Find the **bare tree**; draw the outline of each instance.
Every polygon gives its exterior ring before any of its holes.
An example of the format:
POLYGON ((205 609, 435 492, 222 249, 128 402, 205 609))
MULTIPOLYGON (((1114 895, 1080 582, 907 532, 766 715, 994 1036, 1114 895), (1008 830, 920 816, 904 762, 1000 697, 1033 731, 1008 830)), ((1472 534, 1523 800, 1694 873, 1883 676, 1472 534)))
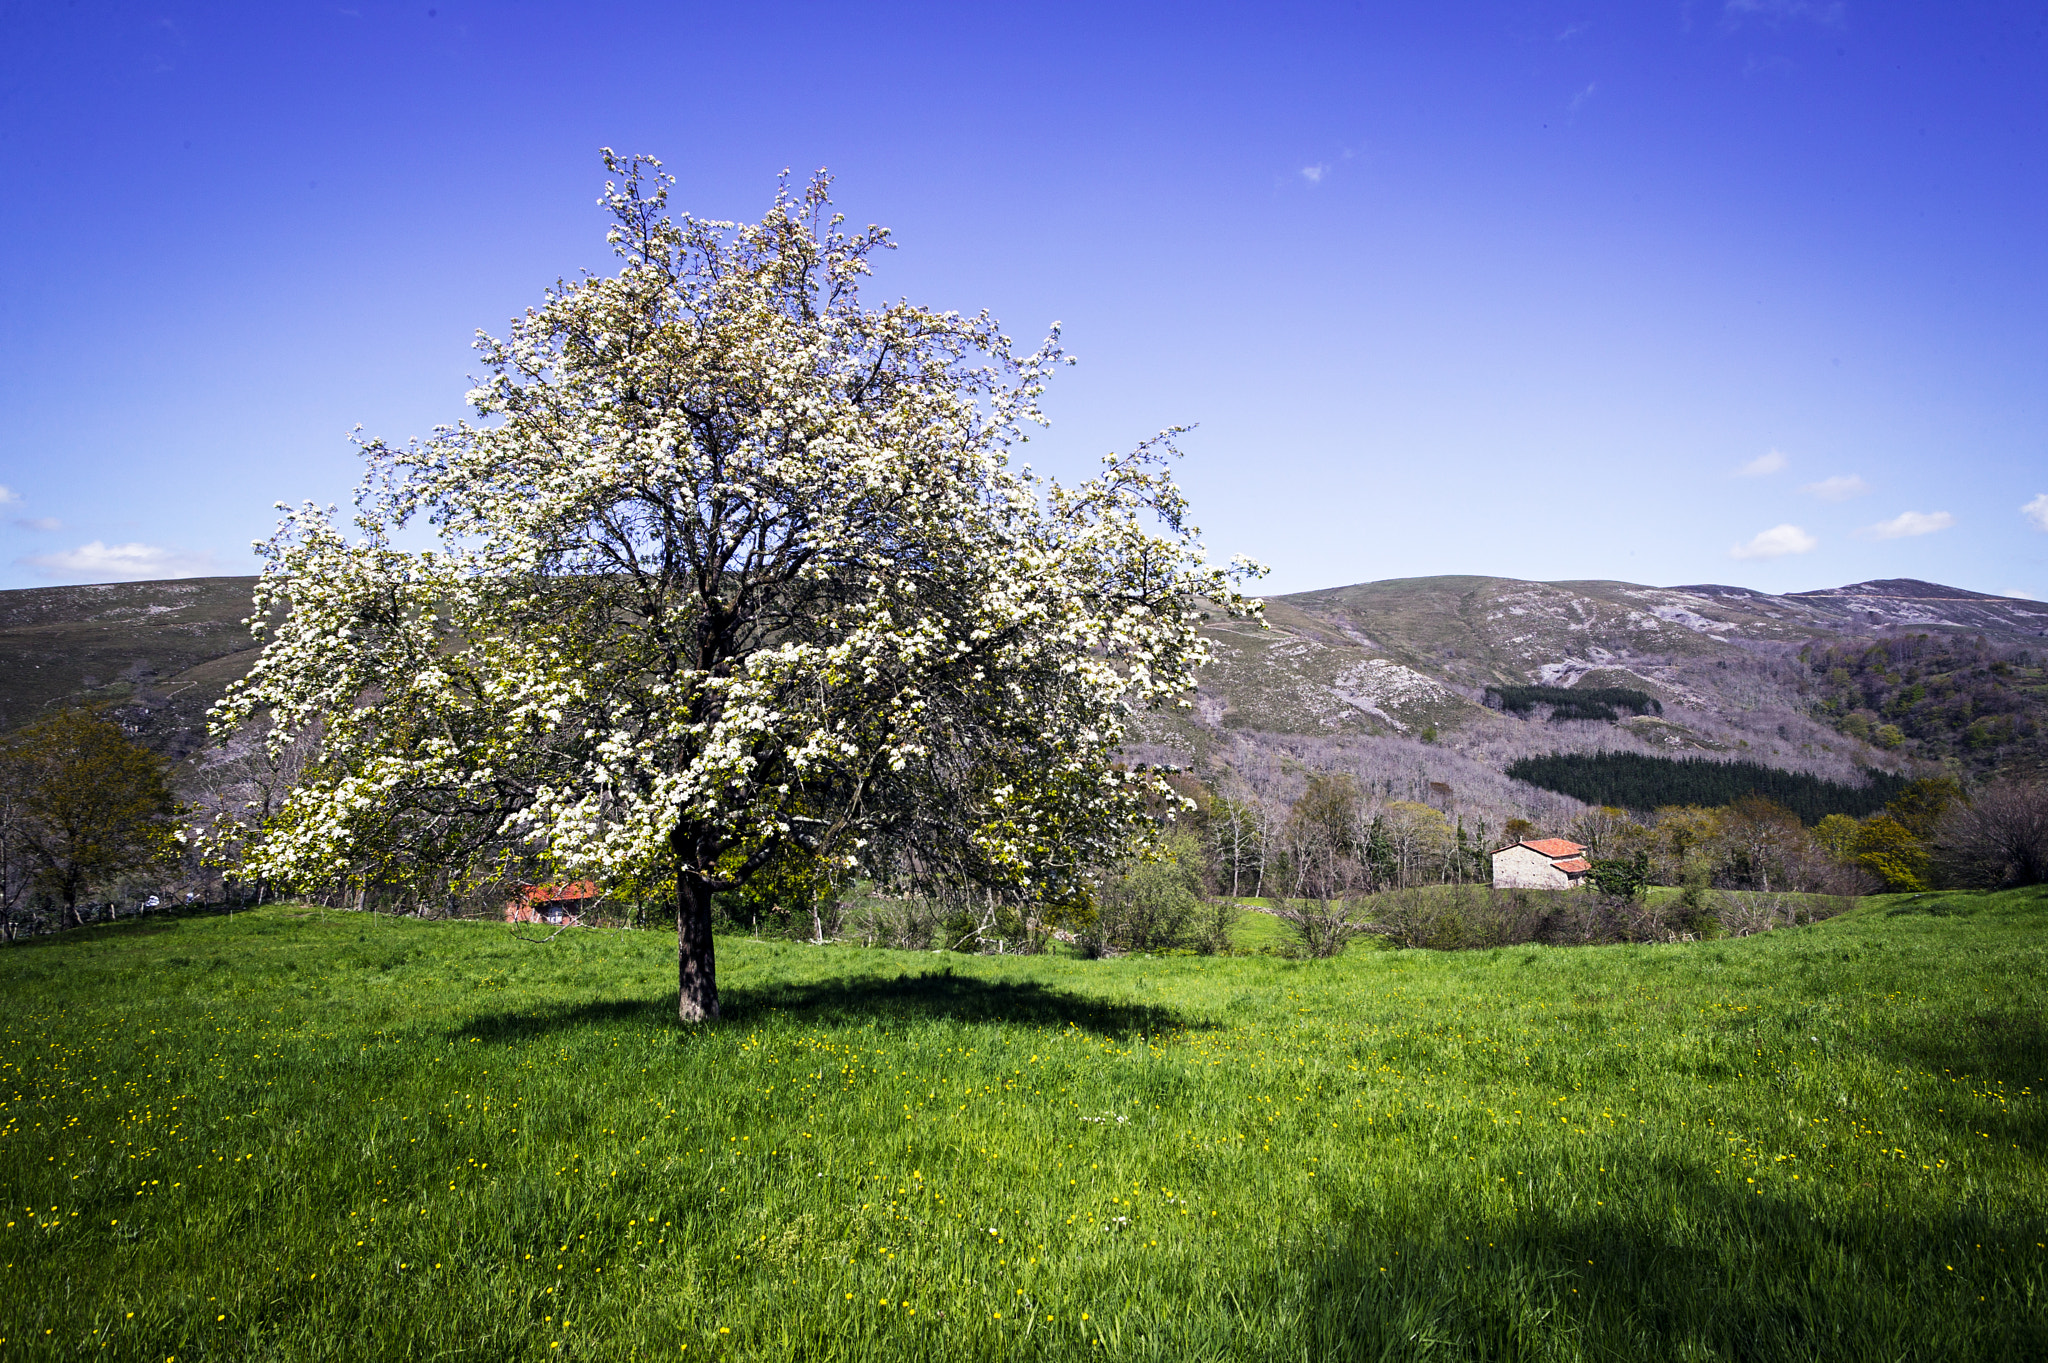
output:
POLYGON ((1976 888, 1994 888, 2038 884, 2048 879, 2048 787, 2037 781, 2008 778, 1986 786, 1971 803, 1951 805, 1935 829, 1931 842, 1934 860, 1942 878, 1955 885, 1976 888))
POLYGON ((1292 894, 1281 902, 1277 913, 1293 930, 1303 952, 1320 957, 1337 955, 1361 929, 1353 902, 1368 889, 1368 876, 1357 841, 1359 794, 1356 782, 1346 773, 1326 773, 1311 779, 1307 789, 1290 813, 1284 829, 1292 894))
POLYGON ((1755 888, 1769 893, 1774 877, 1780 889, 1787 883, 1787 862, 1796 862, 1810 845, 1797 816, 1769 799, 1748 794, 1726 806, 1717 823, 1717 837, 1722 849, 1726 877, 1734 888, 1755 888))
POLYGON ((1256 865, 1256 879, 1253 892, 1254 897, 1265 897, 1267 872, 1285 860, 1285 831, 1287 810, 1272 800, 1261 798, 1253 807, 1259 856, 1256 865))
POLYGON ((1242 881, 1248 873, 1256 875, 1263 869, 1262 822, 1256 796, 1240 778, 1233 778, 1227 790, 1213 799, 1210 806, 1209 839, 1210 849, 1222 874, 1228 877, 1230 897, 1237 898, 1242 894, 1242 881))

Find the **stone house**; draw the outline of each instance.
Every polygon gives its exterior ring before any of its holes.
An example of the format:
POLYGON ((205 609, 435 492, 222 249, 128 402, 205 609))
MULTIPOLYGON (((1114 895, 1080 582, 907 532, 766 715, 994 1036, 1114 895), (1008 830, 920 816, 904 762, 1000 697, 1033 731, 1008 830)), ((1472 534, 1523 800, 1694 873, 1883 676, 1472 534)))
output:
POLYGON ((1523 841, 1492 854, 1493 888, 1575 889, 1583 885, 1590 870, 1585 846, 1564 839, 1548 838, 1523 841))
POLYGON ((580 926, 582 914, 593 906, 602 894, 593 881, 584 880, 570 883, 525 886, 505 906, 505 921, 509 923, 543 923, 554 925, 580 926))

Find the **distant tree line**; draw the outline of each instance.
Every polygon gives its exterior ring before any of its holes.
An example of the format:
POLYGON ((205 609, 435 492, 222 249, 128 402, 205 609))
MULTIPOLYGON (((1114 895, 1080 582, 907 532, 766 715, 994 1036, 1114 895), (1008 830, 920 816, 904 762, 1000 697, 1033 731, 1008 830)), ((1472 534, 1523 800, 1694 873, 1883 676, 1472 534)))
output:
POLYGON ((1672 759, 1632 753, 1554 754, 1521 759, 1505 768, 1510 777, 1596 805, 1647 811, 1666 806, 1723 806, 1747 796, 1761 796, 1795 813, 1803 823, 1812 824, 1833 813, 1862 817, 1883 808, 1906 785, 1906 778, 1873 770, 1868 772, 1868 785, 1858 787, 1748 762, 1724 762, 1701 758, 1672 759))
MULTIPOLYGON (((2032 884, 2048 878, 2048 796, 2039 784, 2007 781, 1967 791, 1955 778, 1884 779, 1881 805, 1861 790, 1862 818, 1832 810, 1809 826, 1788 805, 1747 787, 1722 804, 1674 803, 1636 812, 1617 806, 1593 808, 1551 828, 1513 817, 1496 830, 1451 810, 1386 797, 1346 772, 1316 772, 1292 802, 1264 799, 1233 773, 1223 770, 1209 783, 1183 772, 1170 778, 1189 806, 1174 810, 1148 853, 1092 870, 1088 892, 1050 919, 1040 909, 991 896, 940 897, 878 886, 824 912, 790 909, 803 893, 794 886, 782 905, 733 910, 735 927, 813 941, 836 933, 865 944, 977 952, 1038 952, 1057 934, 1091 955, 1172 951, 1227 952, 1238 904, 1247 901, 1286 924, 1301 955, 1333 955, 1359 934, 1431 948, 1676 940, 1699 935, 1745 935, 1838 910, 1856 896, 1878 892, 2032 884), (1491 891, 1491 853, 1517 840, 1548 835, 1580 842, 1593 862, 1590 889, 1559 894, 1491 891), (1651 887, 1676 887, 1677 896, 1648 894, 1651 887)), ((1688 770, 1727 764, 1665 763, 1688 770)))
POLYGON ((1567 688, 1533 685, 1488 686, 1485 693, 1485 705, 1526 718, 1539 705, 1550 707, 1550 721, 1593 720, 1615 721, 1623 711, 1635 715, 1662 714, 1661 702, 1641 690, 1615 687, 1593 688, 1567 688))

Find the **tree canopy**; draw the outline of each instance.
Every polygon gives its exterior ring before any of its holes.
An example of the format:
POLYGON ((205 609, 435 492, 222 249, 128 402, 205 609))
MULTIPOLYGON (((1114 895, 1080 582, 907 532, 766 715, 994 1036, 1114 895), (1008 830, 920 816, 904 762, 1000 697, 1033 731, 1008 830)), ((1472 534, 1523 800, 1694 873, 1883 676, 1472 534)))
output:
POLYGON ((1557 753, 1520 759, 1506 767, 1507 776, 1597 805, 1611 805, 1646 811, 1668 805, 1723 805, 1754 793, 1791 809, 1804 821, 1811 824, 1834 812, 1860 817, 1880 809, 1905 786, 1906 778, 1866 769, 1867 785, 1858 787, 1752 762, 1689 758, 1674 759, 1627 752, 1597 753, 1557 753))
POLYGON ((352 538, 319 506, 290 509, 269 543, 256 601, 262 656, 214 717, 221 736, 268 714, 276 744, 316 734, 319 756, 243 854, 250 869, 284 882, 526 873, 677 880, 683 1018, 716 1016, 709 896, 798 863, 824 871, 954 877, 1050 905, 1083 893, 1085 867, 1116 859, 1145 833, 1147 799, 1171 797, 1155 774, 1113 761, 1133 710, 1181 701, 1206 655, 1197 603, 1255 612, 1238 588, 1254 565, 1209 566, 1166 466, 1177 430, 1104 458, 1100 474, 1070 488, 1010 462, 1061 354, 1057 326, 1037 349, 1020 351, 993 318, 860 299, 886 230, 845 231, 822 173, 747 226, 669 214, 660 163, 605 152, 618 273, 558 283, 501 338, 478 338, 488 375, 467 397, 477 416, 402 447, 368 439, 352 538), (405 551, 394 537, 416 519, 440 532, 435 550, 405 551))
POLYGON ((78 899, 107 880, 165 857, 175 848, 173 820, 176 808, 163 759, 129 738, 117 724, 85 710, 65 708, 8 736, 0 750, 0 870, 5 872, 7 909, 23 889, 38 888, 62 903, 66 927, 78 924, 78 899))

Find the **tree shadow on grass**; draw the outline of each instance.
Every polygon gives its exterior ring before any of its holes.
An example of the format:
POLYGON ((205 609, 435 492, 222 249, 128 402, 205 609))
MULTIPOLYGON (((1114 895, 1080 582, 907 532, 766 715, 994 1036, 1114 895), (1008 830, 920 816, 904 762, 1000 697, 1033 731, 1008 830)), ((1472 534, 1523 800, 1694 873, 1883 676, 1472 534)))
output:
MULTIPOLYGON (((947 1022, 969 1025, 1075 1028, 1116 1040, 1214 1029, 1215 1022, 1192 1019, 1169 1008, 1115 1002, 1059 990, 1031 981, 990 980, 944 971, 797 983, 747 983, 721 989, 721 1026, 752 1024, 774 1018, 814 1026, 853 1026, 947 1022)), ((463 1035, 490 1039, 586 1025, 677 1026, 673 992, 657 998, 592 1002, 481 1015, 458 1030, 463 1035)))
POLYGON ((2011 1087, 2048 1085, 2048 1021, 2031 1009, 2019 1007, 1986 1007, 1925 1015, 1910 1030, 1901 1027, 1878 1043, 1878 1049, 1897 1060, 1934 1073, 2004 1082, 2011 1087))
POLYGON ((1291 1316, 1287 1356, 1460 1359, 1565 1358, 1681 1358, 1796 1363, 1830 1359, 1954 1358, 2016 1360, 2048 1358, 2048 1318, 2037 1304, 2048 1280, 2036 1219, 1959 1207, 1934 1217, 1911 1218, 1879 1205, 1825 1212, 1799 1197, 1736 1193, 1695 1178, 1648 1220, 1643 1208, 1589 1206, 1567 1189, 1557 1189, 1558 1203, 1460 1218, 1438 1205, 1411 1219, 1402 1207, 1365 1209, 1277 1267, 1273 1301, 1291 1316))
POLYGON ((1095 1034, 1122 1039, 1214 1028, 1214 1022, 1192 1019, 1170 1008, 1117 1002, 1059 990, 1033 981, 990 980, 956 974, 949 968, 939 972, 797 983, 749 984, 727 991, 727 1014, 738 1020, 773 1014, 829 1025, 856 1025, 885 1020, 912 1022, 942 1020, 968 1024, 1000 1024, 1039 1027, 1077 1027, 1095 1034))
POLYGON ((1988 1007, 1925 1016, 1876 1040, 1873 1050, 1904 1069, 1933 1076, 1950 1095, 1937 1114, 1922 1113, 1923 1120, 1944 1122, 1987 1141, 2037 1150, 2048 1143, 2048 1112, 2036 1098, 2022 1098, 2022 1090, 2048 1091, 2048 1019, 2019 1007, 1988 1007), (1977 1094, 2002 1095, 2008 1102, 1977 1094))

